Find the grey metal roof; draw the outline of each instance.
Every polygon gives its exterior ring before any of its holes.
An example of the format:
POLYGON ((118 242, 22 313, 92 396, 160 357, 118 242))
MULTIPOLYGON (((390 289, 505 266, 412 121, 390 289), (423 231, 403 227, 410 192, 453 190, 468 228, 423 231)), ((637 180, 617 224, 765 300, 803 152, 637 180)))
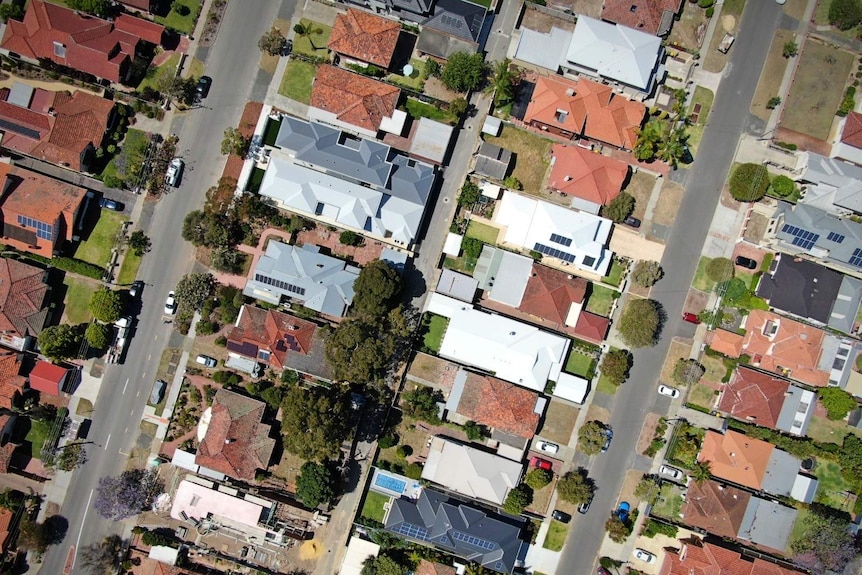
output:
POLYGON ((751 497, 738 532, 738 537, 756 544, 783 551, 787 546, 792 529, 797 517, 797 510, 783 505, 755 497, 751 497))
POLYGON ((813 205, 828 210, 831 204, 855 212, 862 212, 862 167, 846 162, 809 152, 807 167, 801 179, 814 185, 809 188, 801 203, 813 205))
POLYGON ((776 448, 772 451, 761 485, 762 490, 768 493, 789 497, 795 480, 795 477, 800 467, 801 460, 780 449, 776 448))
POLYGON ((844 276, 838 272, 803 259, 795 259, 786 255, 779 255, 773 264, 771 273, 762 276, 756 292, 758 296, 766 299, 771 307, 804 318, 827 324, 844 276))
POLYGON ((296 247, 274 240, 270 240, 265 253, 258 262, 251 279, 249 279, 243 293, 252 297, 277 304, 282 297, 289 297, 302 302, 305 307, 333 316, 343 316, 353 299, 353 284, 359 273, 359 269, 341 260, 320 253, 318 246, 308 245, 296 247))
POLYGON ((504 180, 512 161, 512 152, 508 150, 484 141, 481 145, 477 154, 474 171, 478 174, 498 180, 504 180))
POLYGON ((457 556, 477 563, 496 572, 509 574, 514 570, 523 546, 528 544, 518 538, 525 521, 484 511, 432 489, 424 488, 417 502, 403 498, 393 500, 386 520, 385 529, 401 537, 439 547, 457 556))
POLYGON ((532 272, 533 260, 528 257, 488 245, 484 245, 473 274, 481 289, 487 291, 490 299, 516 308, 520 305, 532 272))
POLYGON ((776 428, 787 433, 793 433, 802 436, 806 435, 809 424, 814 412, 814 408, 816 401, 816 396, 811 396, 806 402, 806 397, 811 393, 791 384, 785 393, 785 397, 776 424, 776 428), (802 424, 796 425, 797 421, 802 424))
POLYGON ((527 28, 521 28, 519 41, 514 55, 515 59, 532 64, 557 72, 571 43, 573 32, 553 26, 547 34, 527 28))
POLYGON ((423 28, 429 28, 469 42, 477 43, 487 14, 486 7, 463 0, 437 0, 434 6, 434 14, 423 23, 423 28))
POLYGON ((838 292, 827 323, 829 327, 848 334, 852 332, 858 310, 862 301, 862 280, 845 275, 842 279, 838 292))
POLYGON ((774 217, 780 221, 776 236, 782 243, 781 247, 792 252, 804 252, 816 257, 841 264, 851 269, 862 270, 862 225, 851 220, 841 218, 821 209, 808 205, 793 205, 781 201, 774 217))
POLYGON ((443 294, 471 303, 474 301, 478 287, 478 281, 471 277, 454 271, 449 269, 444 269, 441 274, 436 291, 443 294))
POLYGON ((448 59, 453 54, 459 52, 474 53, 477 51, 478 45, 474 42, 449 35, 443 32, 427 27, 423 27, 416 44, 416 50, 420 52, 444 59, 448 59))
POLYGON ((387 0, 387 4, 400 10, 406 10, 418 14, 426 14, 430 13, 433 2, 433 0, 387 0))
POLYGON ((420 118, 409 149, 409 154, 440 164, 444 162, 454 131, 454 127, 428 118, 420 118))
POLYGON ((25 108, 29 108, 34 92, 34 87, 24 83, 18 82, 14 82, 10 90, 7 100, 10 103, 25 108))

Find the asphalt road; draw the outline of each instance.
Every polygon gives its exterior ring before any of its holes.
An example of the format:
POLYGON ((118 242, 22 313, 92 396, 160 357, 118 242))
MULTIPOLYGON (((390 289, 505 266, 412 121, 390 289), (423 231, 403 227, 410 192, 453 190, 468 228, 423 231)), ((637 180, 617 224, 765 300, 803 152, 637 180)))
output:
POLYGON ((593 572, 604 535, 604 524, 614 507, 627 471, 633 468, 649 470, 650 461, 635 453, 635 446, 647 412, 667 413, 670 406, 669 399, 656 394, 657 381, 672 338, 677 333, 690 335, 691 328, 682 322, 681 313, 719 198, 725 177, 731 165, 739 137, 751 124, 748 111, 771 40, 781 18, 781 7, 770 1, 747 1, 740 28, 695 161, 686 177, 686 192, 668 240, 662 263, 665 275, 652 291, 652 297, 661 304, 667 316, 660 342, 655 347, 635 352, 632 376, 616 395, 613 401, 610 422, 614 430, 614 440, 608 452, 593 458, 589 467, 590 476, 597 482, 598 490, 588 515, 574 517, 559 564, 568 574, 585 575, 593 572))
MULTIPOLYGON (((180 232, 185 214, 203 204, 206 190, 217 182, 225 161, 219 150, 224 128, 236 125, 246 102, 254 98, 262 99, 270 79, 256 65, 260 58, 256 40, 270 27, 277 15, 293 15, 296 0, 277 2, 229 2, 216 45, 197 54, 207 62, 206 73, 215 79, 211 91, 203 106, 190 112, 171 126, 180 137, 178 146, 186 160, 186 170, 181 187, 160 200, 149 217, 141 218, 152 241, 152 251, 144 258, 138 278, 146 282, 142 311, 124 365, 107 367, 95 409, 89 439, 95 443, 88 450, 88 461, 75 475, 60 513, 69 520, 69 530, 63 543, 51 547, 45 557, 41 572, 52 574, 63 573, 70 546, 80 547, 100 540, 108 534, 121 532, 121 524, 104 520, 92 509, 91 497, 100 477, 117 474, 126 466, 127 456, 139 437, 139 426, 162 352, 172 338, 175 346, 182 341, 162 319, 163 305, 167 293, 193 265, 193 247, 181 239, 180 232)), ((84 568, 76 563, 73 573, 84 573, 84 568)))

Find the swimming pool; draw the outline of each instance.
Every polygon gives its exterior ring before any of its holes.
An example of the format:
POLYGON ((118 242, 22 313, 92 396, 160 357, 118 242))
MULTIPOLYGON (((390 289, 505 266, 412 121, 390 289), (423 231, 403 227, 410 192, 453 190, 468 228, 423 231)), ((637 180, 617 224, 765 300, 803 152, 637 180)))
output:
POLYGON ((376 475, 374 482, 378 487, 398 493, 404 493, 407 483, 404 481, 388 475, 378 472, 376 475))

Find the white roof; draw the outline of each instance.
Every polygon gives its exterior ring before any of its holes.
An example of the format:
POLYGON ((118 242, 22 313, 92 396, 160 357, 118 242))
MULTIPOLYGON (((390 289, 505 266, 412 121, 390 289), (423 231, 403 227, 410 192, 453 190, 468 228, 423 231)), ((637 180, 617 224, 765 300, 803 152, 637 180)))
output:
POLYGON ((443 162, 451 140, 455 127, 426 118, 420 118, 409 149, 409 154, 439 163, 443 162))
POLYGON ((405 111, 395 109, 391 117, 383 117, 381 121, 380 128, 383 131, 398 135, 402 134, 406 120, 407 115, 405 111))
POLYGON ((552 27, 549 33, 544 33, 526 28, 521 28, 519 41, 513 58, 553 71, 556 73, 565 57, 571 43, 573 32, 556 27, 552 27))
POLYGON ((351 537, 340 570, 340 575, 360 575, 365 561, 370 557, 377 557, 380 551, 380 546, 372 542, 356 537, 351 537))
POLYGON ((495 200, 499 199, 500 194, 502 190, 501 186, 486 181, 482 181, 479 186, 481 191, 481 195, 495 200))
POLYGON ((506 190, 495 214, 494 222, 506 227, 504 242, 526 249, 542 252, 545 256, 556 257, 578 268, 605 276, 611 264, 613 252, 606 248, 613 225, 610 220, 591 214, 569 209, 544 201, 534 199, 506 190))
POLYGON ((422 478, 443 486, 452 491, 469 497, 499 504, 503 503, 509 490, 518 484, 523 468, 521 463, 464 445, 450 441, 438 436, 433 438, 429 453, 422 472, 422 478))
POLYGON ((566 54, 566 60, 575 65, 595 71, 599 75, 644 90, 650 87, 657 62, 662 49, 662 38, 621 25, 608 23, 581 15, 579 15, 570 44, 566 54))
POLYGON ((482 132, 494 136, 499 136, 502 126, 502 122, 500 119, 489 114, 485 119, 483 125, 482 132))
POLYGON ((208 514, 212 514, 217 520, 221 518, 228 518, 234 522, 253 528, 257 528, 264 507, 259 504, 184 479, 179 485, 174 496, 174 501, 171 510, 171 518, 183 521, 182 511, 190 518, 198 520, 207 518, 208 514))
POLYGON ((566 373, 561 373, 554 388, 553 396, 580 404, 583 404, 587 396, 589 389, 589 381, 581 377, 566 373))
POLYGON ((456 257, 460 254, 461 248, 461 244, 464 236, 450 232, 447 235, 443 250, 444 254, 456 257))
POLYGON ((168 565, 176 565, 180 549, 167 546, 156 545, 156 546, 151 547, 148 557, 155 560, 168 565))
POLYGON ((439 353, 440 356, 463 364, 477 367, 490 372, 500 379, 540 392, 544 390, 548 380, 556 381, 559 377, 571 340, 503 316, 488 313, 475 309, 471 305, 435 292, 426 301, 426 310, 450 319, 439 353))

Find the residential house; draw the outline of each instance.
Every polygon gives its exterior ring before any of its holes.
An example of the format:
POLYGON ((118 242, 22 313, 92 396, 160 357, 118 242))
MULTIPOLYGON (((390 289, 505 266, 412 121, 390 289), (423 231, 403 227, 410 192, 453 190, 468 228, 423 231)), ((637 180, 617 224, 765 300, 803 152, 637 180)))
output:
POLYGON ((15 442, 16 428, 18 416, 13 413, 0 413, 0 473, 8 473, 10 468, 11 459, 18 446, 15 442))
POLYGON ((434 436, 422 472, 422 479, 442 486, 452 492, 466 496, 472 499, 478 499, 502 506, 510 489, 516 487, 521 479, 523 468, 521 461, 516 461, 439 436, 434 436))
MULTIPOLYGON (((49 258, 59 253, 67 243, 78 239, 83 213, 84 200, 89 195, 86 189, 59 181, 16 166, 0 163, 0 178, 3 188, 0 197, 0 212, 3 221, 2 242, 17 249, 49 258)), ((21 268, 17 268, 18 273, 23 273, 21 268)), ((38 275, 34 270, 30 276, 38 275)))
POLYGON ((802 572, 786 568, 760 558, 748 554, 744 555, 739 551, 728 549, 692 536, 688 539, 680 540, 681 545, 679 549, 666 548, 663 562, 659 571, 659 575, 715 575, 802 575, 802 572))
POLYGON ((767 442, 730 430, 723 433, 707 430, 697 461, 709 461, 712 476, 741 486, 775 495, 794 498, 804 502, 811 502, 818 482, 799 472, 801 460, 767 442))
POLYGON ((487 142, 483 142, 480 147, 476 155, 476 160, 473 172, 480 176, 500 181, 505 180, 512 162, 512 152, 508 150, 487 142))
POLYGON ((839 215, 848 215, 856 213, 862 213, 862 167, 836 158, 827 157, 807 151, 807 167, 799 180, 805 184, 803 188, 804 194, 799 203, 818 208, 839 215))
POLYGON ((432 13, 433 0, 349 0, 347 3, 366 7, 376 13, 384 13, 392 15, 402 20, 418 23, 423 21, 432 13))
POLYGON ((477 280, 479 289, 484 290, 486 299, 515 308, 521 305, 531 275, 534 262, 532 258, 486 244, 483 247, 474 269, 473 278, 477 280))
POLYGON ((451 125, 423 117, 414 122, 415 129, 411 129, 411 140, 407 152, 411 157, 438 165, 442 165, 446 160, 456 128, 451 125))
POLYGON ((158 11, 160 8, 161 0, 118 0, 118 2, 127 8, 134 11, 138 11, 146 13, 150 13, 158 11))
POLYGON ((270 437, 271 426, 262 422, 266 407, 266 403, 220 388, 213 399, 212 406, 208 408, 202 417, 198 427, 198 435, 200 442, 195 459, 196 465, 222 475, 246 481, 254 481, 257 470, 264 470, 268 467, 276 441, 270 437))
POLYGON ((546 257, 556 259, 564 266, 571 265, 580 270, 602 276, 606 276, 613 260, 613 252, 607 248, 612 226, 611 220, 583 212, 571 210, 551 203, 506 191, 495 212, 494 222, 506 229, 502 243, 523 249, 537 251, 546 257))
POLYGON ((176 561, 176 557, 179 553, 179 549, 162 546, 153 546, 148 553, 135 548, 131 546, 127 559, 131 566, 125 575, 192 575, 198 571, 193 564, 187 563, 185 568, 181 568, 172 563, 176 561))
MULTIPOLYGON (((757 545, 783 552, 787 549, 791 533, 798 516, 798 512, 796 508, 783 505, 773 500, 752 497, 749 502, 737 538, 757 545)), ((807 503, 813 501, 813 490, 806 501, 807 503)))
MULTIPOLYGON (((0 258, 0 345, 19 351, 27 349, 45 326, 50 309, 48 305, 49 287, 46 282, 48 273, 44 270, 10 258, 0 258)), ((8 216, 3 209, 4 221, 8 216)))
POLYGON ((401 93, 399 88, 344 69, 328 65, 322 65, 318 67, 312 90, 308 115, 309 119, 327 123, 373 139, 381 129, 399 134, 403 128, 404 114, 396 109, 401 93))
POLYGON ((18 352, 0 348, 0 409, 5 410, 12 410, 15 408, 20 407, 20 403, 25 390, 27 379, 22 373, 22 354, 18 352))
POLYGON ((478 281, 472 277, 449 269, 442 269, 436 292, 473 304, 478 288, 478 281))
POLYGON ((66 385, 70 378, 70 370, 43 360, 38 360, 29 374, 29 387, 43 394, 54 396, 59 396, 65 389, 66 385))
POLYGON ((42 59, 49 60, 58 65, 80 71, 110 82, 124 82, 129 79, 132 61, 140 52, 141 42, 160 43, 164 30, 163 26, 128 15, 122 15, 111 21, 80 13, 60 5, 40 0, 32 0, 22 21, 11 20, 7 25, 0 47, 6 52, 37 63, 42 59))
POLYGON ((604 0, 601 15, 602 20, 624 26, 658 36, 665 36, 670 32, 675 18, 679 13, 682 6, 682 0, 604 0))
POLYGON ((471 421, 484 426, 491 430, 491 436, 494 440, 523 449, 525 445, 534 435, 545 409, 547 402, 538 392, 517 386, 498 378, 474 372, 461 368, 455 377, 454 384, 446 402, 447 420, 462 424, 471 421))
POLYGON ((494 514, 426 487, 417 500, 402 498, 393 499, 384 521, 386 531, 414 542, 438 548, 468 561, 474 562, 498 573, 511 574, 520 563, 523 549, 528 543, 519 538, 525 522, 522 518, 494 514))
POLYGON ((10 537, 12 529, 11 525, 15 516, 15 512, 9 509, 4 508, 0 508, 0 557, 5 557, 10 545, 11 541, 10 537))
POLYGON ((593 214, 599 214, 600 210, 612 202, 620 193, 629 173, 629 167, 627 163, 579 146, 570 146, 555 143, 551 152, 551 170, 546 186, 551 190, 570 197, 572 207, 593 214))
POLYGON ((637 139, 637 134, 646 117, 646 108, 642 103, 630 100, 614 91, 611 87, 582 77, 576 80, 559 77, 542 77, 538 78, 524 117, 524 122, 538 129, 569 139, 584 139, 628 150, 633 149, 637 139))
POLYGON ((3 148, 78 171, 89 171, 98 148, 102 145, 108 131, 114 128, 118 118, 115 103, 111 100, 96 96, 80 90, 73 93, 42 90, 16 82, 4 100, 0 100, 0 127, 3 148))
POLYGON ((857 164, 862 164, 862 114, 851 110, 845 119, 840 139, 833 146, 831 156, 837 161, 838 158, 857 164))
POLYGON ((579 338, 600 345, 605 341, 610 325, 610 319, 584 310, 582 310, 575 325, 575 332, 579 338))
POLYGON ((662 61, 665 53, 661 38, 623 25, 612 24, 581 15, 577 20, 570 45, 561 66, 565 74, 574 75, 586 75, 608 82, 630 94, 642 97, 651 95, 657 84, 662 81, 665 73, 662 61))
POLYGON ((456 571, 454 567, 431 561, 422 559, 414 570, 414 575, 456 575, 456 571))
POLYGON ((189 474, 180 481, 173 495, 170 514, 172 518, 187 525, 196 525, 205 520, 214 527, 238 540, 256 544, 265 541, 269 544, 283 548, 291 541, 286 534, 297 532, 285 518, 286 514, 281 508, 283 504, 263 497, 260 493, 253 494, 234 487, 223 486, 215 482, 189 474))
POLYGON ((380 552, 380 545, 368 540, 360 538, 359 536, 351 536, 346 549, 338 575, 361 575, 365 563, 368 559, 377 557, 380 552))
POLYGON ((811 391, 791 384, 788 380, 741 365, 735 371, 729 382, 723 386, 716 405, 716 409, 734 418, 799 436, 805 436, 816 405, 816 395, 811 391))
POLYGON ((489 31, 489 27, 493 17, 488 18, 488 11, 485 6, 465 0, 436 0, 433 4, 433 14, 421 23, 422 30, 415 48, 420 53, 446 60, 453 54, 459 52, 475 53, 483 47, 489 31))
POLYGON ((690 482, 687 488, 687 492, 680 510, 681 519, 685 524, 702 529, 713 535, 724 538, 736 538, 742 525, 746 510, 753 496, 747 491, 731 486, 721 484, 713 480, 709 480, 702 482, 690 482))
POLYGON ((317 324, 276 310, 268 310, 249 305, 242 305, 234 327, 227 333, 226 349, 230 353, 262 362, 277 370, 290 369, 327 381, 331 380, 332 374, 325 356, 325 334, 317 324))
POLYGON ((561 64, 564 60, 572 40, 573 30, 552 26, 548 32, 522 27, 518 30, 520 34, 514 55, 514 59, 549 70, 555 74, 560 72, 561 64))
POLYGON ((560 374, 571 343, 569 339, 502 316, 481 311, 461 301, 433 292, 426 301, 425 310, 447 318, 449 322, 438 355, 465 365, 479 368, 507 381, 541 393, 549 380, 556 381, 560 374))
POLYGON ((731 358, 739 358, 743 353, 743 345, 746 337, 740 334, 719 328, 707 333, 707 341, 709 346, 712 350, 731 358))
POLYGON ((353 284, 359 274, 359 269, 342 260, 323 254, 318 246, 306 245, 299 247, 283 243, 273 239, 267 245, 266 252, 259 259, 243 291, 245 295, 276 305, 286 300, 295 301, 310 309, 334 317, 343 317, 353 300, 353 284))
POLYGON ((398 21, 382 17, 363 10, 348 8, 347 13, 338 13, 332 29, 327 47, 338 55, 347 63, 363 66, 374 65, 385 70, 389 69, 401 31, 401 27, 398 21))

